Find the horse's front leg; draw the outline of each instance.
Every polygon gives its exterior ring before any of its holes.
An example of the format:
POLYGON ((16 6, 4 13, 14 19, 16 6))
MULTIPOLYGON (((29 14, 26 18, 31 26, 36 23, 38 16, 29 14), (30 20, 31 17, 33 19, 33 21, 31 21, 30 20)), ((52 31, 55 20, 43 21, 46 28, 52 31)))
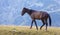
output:
POLYGON ((33 20, 32 19, 30 30, 32 28, 33 24, 33 20))
POLYGON ((34 20, 36 27, 37 31, 38 29, 38 27, 35 20, 34 20))

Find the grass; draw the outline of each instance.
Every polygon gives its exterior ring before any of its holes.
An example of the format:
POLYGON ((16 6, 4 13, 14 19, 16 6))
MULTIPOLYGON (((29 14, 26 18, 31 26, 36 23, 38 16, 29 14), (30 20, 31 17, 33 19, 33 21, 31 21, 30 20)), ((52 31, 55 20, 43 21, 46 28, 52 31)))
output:
POLYGON ((60 35, 60 28, 56 27, 48 27, 48 31, 45 31, 45 27, 42 28, 42 30, 38 29, 37 31, 34 26, 31 30, 30 27, 26 26, 14 26, 16 27, 12 26, 0 26, 0 35, 60 35))

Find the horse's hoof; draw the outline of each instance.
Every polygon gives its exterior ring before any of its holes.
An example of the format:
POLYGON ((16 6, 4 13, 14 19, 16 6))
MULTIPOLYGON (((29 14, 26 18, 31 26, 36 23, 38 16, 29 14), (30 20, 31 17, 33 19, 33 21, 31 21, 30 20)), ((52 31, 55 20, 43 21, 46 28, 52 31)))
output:
POLYGON ((41 31, 41 28, 40 29, 41 31))
POLYGON ((31 28, 30 27, 30 29, 31 29, 31 28))

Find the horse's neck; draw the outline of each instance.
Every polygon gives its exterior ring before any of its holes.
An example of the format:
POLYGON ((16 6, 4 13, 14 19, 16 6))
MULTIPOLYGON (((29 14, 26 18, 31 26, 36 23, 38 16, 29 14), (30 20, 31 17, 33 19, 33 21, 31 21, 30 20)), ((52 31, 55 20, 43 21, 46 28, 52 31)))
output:
POLYGON ((32 12, 31 10, 27 12, 30 16, 31 15, 33 11, 32 12))

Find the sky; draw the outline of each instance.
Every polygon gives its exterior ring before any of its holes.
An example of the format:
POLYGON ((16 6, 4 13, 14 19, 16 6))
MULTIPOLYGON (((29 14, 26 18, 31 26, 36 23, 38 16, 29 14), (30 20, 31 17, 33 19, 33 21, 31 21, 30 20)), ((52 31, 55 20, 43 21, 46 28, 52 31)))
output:
MULTIPOLYGON (((58 23, 60 21, 59 17, 60 19, 60 0, 0 0, 0 25, 22 25, 20 26, 25 25, 31 25, 27 23, 31 23, 32 20, 31 19, 29 15, 27 14, 26 14, 23 16, 21 16, 21 12, 24 7, 35 10, 39 11, 43 10, 41 11, 45 11, 49 13, 50 14, 51 14, 55 17, 53 20, 53 18, 52 16, 53 21, 53 23, 58 20, 59 20, 59 21, 55 23, 58 23), (58 17, 55 16, 59 15, 58 16, 58 17), (57 19, 55 19, 55 18, 59 18, 57 19), (54 14, 55 14, 56 15, 54 15, 54 14), (27 20, 27 18, 28 18, 28 19, 27 20)), ((41 21, 38 21, 38 24, 40 22, 41 24, 41 21)), ((58 25, 60 25, 59 23, 58 25)))

